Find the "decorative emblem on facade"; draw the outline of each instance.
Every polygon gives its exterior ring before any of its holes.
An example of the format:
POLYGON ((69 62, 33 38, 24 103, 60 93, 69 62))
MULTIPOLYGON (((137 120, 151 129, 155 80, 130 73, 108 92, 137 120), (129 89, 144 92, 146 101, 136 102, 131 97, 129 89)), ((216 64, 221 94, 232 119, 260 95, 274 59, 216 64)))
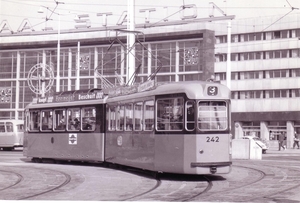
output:
POLYGON ((192 48, 188 48, 184 49, 184 61, 185 65, 196 65, 198 64, 199 56, 199 52, 198 48, 194 47, 192 48))
POLYGON ((80 65, 79 69, 81 70, 85 70, 89 69, 90 65, 90 54, 80 54, 80 60, 79 58, 80 64, 80 65))
POLYGON ((53 85, 54 81, 54 73, 51 65, 40 63, 37 64, 31 68, 28 74, 27 80, 30 90, 36 94, 44 96, 44 94, 50 91, 53 85))
POLYGON ((11 100, 12 93, 11 88, 0 88, 0 103, 9 103, 11 100))

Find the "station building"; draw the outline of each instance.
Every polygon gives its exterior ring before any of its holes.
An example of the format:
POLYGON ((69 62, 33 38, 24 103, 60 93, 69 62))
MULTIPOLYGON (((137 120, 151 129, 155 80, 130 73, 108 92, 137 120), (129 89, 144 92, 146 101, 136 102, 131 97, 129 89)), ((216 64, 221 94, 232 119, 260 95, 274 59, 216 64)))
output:
MULTIPOLYGON (((288 147, 292 145, 294 132, 300 133, 300 51, 299 47, 300 31, 300 16, 296 14, 289 14, 283 18, 279 16, 245 19, 229 19, 231 23, 230 63, 231 71, 230 87, 232 91, 232 124, 233 136, 237 138, 247 135, 255 135, 266 140, 277 140, 280 133, 287 134, 288 147)), ((0 32, 0 66, 1 70, 0 79, 0 118, 24 118, 23 110, 37 95, 39 81, 44 80, 47 90, 46 95, 56 92, 79 89, 96 88, 104 88, 103 76, 111 84, 116 85, 120 83, 120 78, 126 80, 126 37, 120 26, 95 28, 81 28, 69 30, 61 30, 59 36, 56 30, 44 31, 28 31, 16 33, 0 32)), ((201 80, 209 80, 213 74, 215 80, 226 85, 227 58, 228 48, 227 38, 228 32, 228 20, 212 20, 195 19, 163 24, 153 27, 145 25, 136 25, 136 38, 140 43, 135 44, 137 74, 136 82, 143 82, 159 68, 155 81, 159 82, 201 80)))

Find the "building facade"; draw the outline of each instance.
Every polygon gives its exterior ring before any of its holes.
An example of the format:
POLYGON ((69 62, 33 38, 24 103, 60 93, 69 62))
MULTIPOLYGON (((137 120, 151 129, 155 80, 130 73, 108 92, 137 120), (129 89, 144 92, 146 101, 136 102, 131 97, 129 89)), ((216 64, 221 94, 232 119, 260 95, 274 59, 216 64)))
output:
MULTIPOLYGON (((300 18, 299 14, 291 14, 278 21, 281 16, 273 16, 264 18, 248 19, 232 22, 231 49, 231 79, 232 101, 232 113, 233 129, 236 138, 246 135, 255 135, 267 140, 277 140, 280 133, 286 134, 288 147, 292 146, 295 132, 300 133, 300 63, 299 41, 300 33, 300 18)), ((216 56, 215 70, 216 78, 224 82, 226 78, 227 44, 227 35, 218 33, 216 39, 216 45, 215 58, 216 56)))
MULTIPOLYGON (((102 88, 115 85, 120 85, 121 81, 126 81, 127 70, 126 66, 128 51, 126 44, 126 37, 121 30, 112 29, 108 32, 106 28, 88 29, 62 31, 58 36, 57 31, 30 32, 11 34, 4 33, 0 35, 1 41, 0 62, 2 72, 0 82, 1 93, 0 112, 0 118, 9 118, 24 119, 23 109, 35 98, 59 92, 81 89, 102 88)), ((137 33, 135 48, 136 83, 145 82, 150 75, 158 71, 155 78, 156 82, 203 80, 210 79, 214 72, 214 51, 215 37, 213 31, 204 29, 198 30, 186 30, 171 32, 169 26, 153 33, 153 29, 149 29, 144 33, 137 33)))
MULTIPOLYGON (((281 16, 236 20, 231 20, 231 75, 232 105, 232 128, 235 139, 247 135, 255 135, 267 140, 277 140, 277 136, 281 133, 286 133, 288 140, 288 146, 292 145, 294 132, 300 133, 300 71, 300 51, 299 47, 300 31, 300 16, 296 14, 290 14, 281 19, 281 16)), ((28 73, 38 64, 47 64, 51 69, 55 78, 50 89, 46 94, 50 94, 56 91, 74 90, 79 79, 79 89, 103 88, 103 82, 94 71, 107 78, 111 84, 120 83, 118 79, 126 77, 126 47, 116 43, 111 46, 112 39, 118 38, 124 43, 126 38, 123 34, 118 36, 106 28, 88 29, 62 31, 59 37, 60 43, 59 66, 57 66, 58 40, 57 31, 37 32, 14 34, 0 33, 0 63, 2 72, 0 76, 1 99, 0 106, 0 118, 23 118, 23 109, 36 95, 28 85, 28 80, 32 81, 32 86, 37 86, 36 82, 39 74, 43 79, 49 77, 41 73, 33 74, 29 77, 28 73)), ((228 46, 227 40, 228 26, 227 21, 200 22, 196 21, 183 24, 177 24, 143 29, 138 28, 143 34, 142 46, 136 43, 136 67, 140 66, 137 76, 136 82, 142 82, 162 64, 156 78, 156 82, 200 80, 208 80, 213 73, 216 80, 226 85, 227 58, 228 46)))

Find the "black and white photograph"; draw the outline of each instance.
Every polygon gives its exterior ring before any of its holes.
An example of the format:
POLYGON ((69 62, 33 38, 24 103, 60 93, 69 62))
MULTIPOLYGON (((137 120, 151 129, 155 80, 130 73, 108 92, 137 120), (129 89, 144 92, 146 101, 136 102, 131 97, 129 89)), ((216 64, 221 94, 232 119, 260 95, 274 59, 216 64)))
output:
POLYGON ((298 203, 300 199, 300 0, 154 0, 150 1, 142 0, 0 0, 0 202, 32 201, 49 202, 95 201, 100 202, 217 202, 298 203))

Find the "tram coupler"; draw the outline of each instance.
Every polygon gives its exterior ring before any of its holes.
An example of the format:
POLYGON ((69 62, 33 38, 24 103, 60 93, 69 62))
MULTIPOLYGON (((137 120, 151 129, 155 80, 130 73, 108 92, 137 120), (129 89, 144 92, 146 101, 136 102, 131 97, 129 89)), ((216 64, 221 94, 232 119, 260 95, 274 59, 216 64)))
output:
POLYGON ((210 172, 213 174, 215 174, 217 171, 217 167, 215 166, 211 166, 210 168, 210 172))

